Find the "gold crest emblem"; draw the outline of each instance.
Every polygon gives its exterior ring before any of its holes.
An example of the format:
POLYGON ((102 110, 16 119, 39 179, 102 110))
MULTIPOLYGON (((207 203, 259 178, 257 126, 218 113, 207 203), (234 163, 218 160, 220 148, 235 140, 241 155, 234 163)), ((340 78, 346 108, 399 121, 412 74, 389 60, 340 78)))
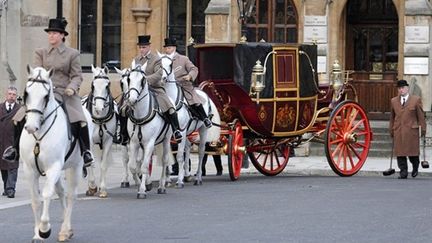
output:
POLYGON ((295 112, 294 107, 289 107, 288 104, 284 104, 286 105, 283 107, 278 108, 276 116, 276 122, 277 126, 284 128, 286 128, 294 122, 295 118, 295 112))

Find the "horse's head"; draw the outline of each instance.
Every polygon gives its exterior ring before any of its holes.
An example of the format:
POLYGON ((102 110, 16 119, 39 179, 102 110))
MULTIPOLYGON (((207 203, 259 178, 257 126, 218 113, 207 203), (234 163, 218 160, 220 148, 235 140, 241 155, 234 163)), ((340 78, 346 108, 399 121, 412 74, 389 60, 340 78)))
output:
POLYGON ((50 78, 54 71, 51 69, 47 71, 47 70, 41 67, 32 68, 29 64, 27 67, 28 77, 24 94, 24 103, 26 111, 26 123, 24 127, 28 133, 32 134, 40 129, 41 124, 44 118, 44 114, 50 100, 53 99, 53 93, 52 82, 50 78))
POLYGON ((147 64, 146 62, 143 66, 139 65, 135 65, 135 62, 132 63, 132 68, 129 74, 128 85, 128 89, 127 93, 128 99, 128 104, 131 106, 135 104, 140 96, 145 94, 148 90, 148 86, 146 80, 146 76, 145 71, 147 64))
POLYGON ((161 54, 158 50, 158 55, 161 60, 161 67, 163 70, 162 78, 165 79, 165 80, 170 78, 170 74, 171 75, 173 75, 171 78, 172 79, 174 80, 174 75, 173 64, 174 53, 167 55, 169 54, 161 54))
POLYGON ((114 67, 117 73, 121 75, 120 84, 121 90, 124 95, 128 90, 129 76, 131 69, 132 68, 125 68, 121 70, 115 67, 114 67))
POLYGON ((90 97, 92 97, 91 103, 93 104, 94 111, 99 115, 104 109, 104 108, 108 107, 112 99, 110 91, 110 81, 107 75, 109 71, 107 67, 102 68, 98 67, 95 68, 92 64, 93 79, 91 89, 91 93, 90 97))

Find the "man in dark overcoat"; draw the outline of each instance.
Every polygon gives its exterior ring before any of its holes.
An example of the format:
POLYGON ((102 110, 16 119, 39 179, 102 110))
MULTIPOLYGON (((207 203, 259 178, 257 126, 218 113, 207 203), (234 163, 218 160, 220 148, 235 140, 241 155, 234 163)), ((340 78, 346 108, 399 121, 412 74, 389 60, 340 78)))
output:
POLYGON ((411 175, 414 179, 418 174, 420 148, 419 141, 419 128, 421 131, 421 136, 425 136, 426 130, 425 115, 422 106, 422 102, 420 97, 409 93, 409 86, 407 80, 400 80, 397 82, 398 96, 391 99, 391 106, 390 131, 392 138, 393 138, 394 154, 397 158, 398 166, 400 170, 400 174, 399 179, 406 179, 408 175, 407 158, 408 156, 413 168, 411 175))
MULTIPOLYGON (((0 104, 0 131, 2 131, 2 136, 0 136, 0 151, 4 151, 5 149, 13 144, 14 136, 14 127, 12 119, 16 112, 19 110, 20 106, 16 101, 17 95, 17 89, 11 85, 6 92, 6 101, 0 104)), ((17 178, 19 163, 17 159, 11 163, 0 158, 0 167, 3 183, 3 191, 2 195, 11 198, 15 198, 15 189, 17 178)))

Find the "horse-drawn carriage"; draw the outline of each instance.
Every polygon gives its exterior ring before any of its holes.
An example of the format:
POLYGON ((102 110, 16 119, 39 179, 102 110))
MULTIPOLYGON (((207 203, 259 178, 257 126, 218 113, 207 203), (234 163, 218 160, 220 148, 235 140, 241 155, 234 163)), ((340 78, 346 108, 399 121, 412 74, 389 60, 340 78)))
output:
POLYGON ((228 155, 228 164, 231 181, 239 178, 244 155, 247 154, 258 171, 265 175, 274 176, 283 171, 288 162, 291 149, 306 141, 316 141, 324 143, 326 156, 333 171, 341 176, 351 176, 359 171, 367 158, 372 136, 368 118, 363 108, 357 103, 355 89, 348 83, 348 77, 342 82, 343 73, 336 63, 333 75, 336 82, 325 87, 319 87, 316 70, 317 50, 316 45, 255 43, 242 43, 238 44, 203 44, 191 46, 188 52, 200 71, 197 81, 202 89, 210 96, 216 105, 222 119, 222 133, 218 147, 220 151, 228 155))

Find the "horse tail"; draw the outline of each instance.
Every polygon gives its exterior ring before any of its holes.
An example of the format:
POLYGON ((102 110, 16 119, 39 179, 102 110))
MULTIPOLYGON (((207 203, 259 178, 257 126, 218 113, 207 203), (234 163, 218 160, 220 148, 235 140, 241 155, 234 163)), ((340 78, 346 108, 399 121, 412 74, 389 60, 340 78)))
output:
MULTIPOLYGON (((220 136, 221 129, 220 126, 214 125, 207 130, 207 135, 206 142, 215 142, 219 140, 220 136)), ((221 121, 220 115, 215 105, 212 100, 208 97, 208 102, 209 102, 211 119, 212 123, 220 125, 221 121)))

